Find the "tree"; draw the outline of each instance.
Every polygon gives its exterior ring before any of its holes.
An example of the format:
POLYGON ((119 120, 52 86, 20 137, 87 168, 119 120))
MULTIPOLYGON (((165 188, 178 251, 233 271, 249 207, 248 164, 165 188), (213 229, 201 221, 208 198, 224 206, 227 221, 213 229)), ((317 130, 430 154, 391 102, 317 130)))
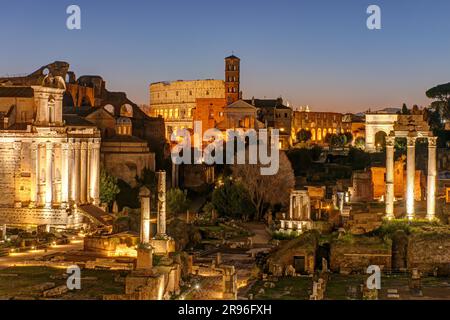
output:
POLYGON ((353 139, 353 134, 350 132, 345 132, 344 134, 346 138, 346 144, 348 144, 352 143, 353 139))
POLYGON ((171 214, 183 213, 187 211, 189 207, 190 203, 189 199, 187 197, 187 191, 183 191, 177 188, 176 189, 172 189, 167 192, 166 196, 168 213, 171 214))
POLYGON ((444 119, 450 119, 450 83, 445 83, 447 84, 442 84, 434 87, 430 89, 426 92, 427 97, 436 100, 432 103, 432 107, 441 114, 444 119))
POLYGON ((254 216, 255 210, 250 200, 246 189, 238 182, 235 182, 229 178, 224 181, 225 182, 213 191, 211 203, 214 209, 218 212, 220 216, 226 216, 236 218, 244 218, 244 220, 254 216))
MULTIPOLYGON (((317 151, 315 151, 309 152, 311 151, 306 148, 302 148, 298 149, 293 149, 289 150, 286 154, 294 170, 295 176, 300 176, 302 172, 304 172, 310 169, 313 160, 312 155, 316 155, 313 153, 317 151)), ((319 156, 320 158, 320 153, 319 156)))
POLYGON ((309 131, 305 129, 301 129, 297 134, 297 140, 300 142, 306 142, 312 139, 312 133, 309 131))
POLYGON ((353 170, 362 170, 370 166, 371 162, 371 159, 369 154, 357 148, 356 148, 351 147, 349 151, 348 157, 348 161, 353 170))
POLYGON ((310 150, 311 160, 313 161, 317 161, 319 160, 321 155, 322 155, 323 150, 322 147, 318 146, 319 145, 314 145, 310 150))
POLYGON ((410 112, 406 104, 404 103, 403 102, 401 113, 403 115, 409 115, 410 113, 410 112))
POLYGON ((355 140, 355 147, 361 150, 364 150, 365 148, 365 138, 361 137, 357 137, 355 140))
POLYGON ((234 179, 241 183, 243 187, 247 190, 250 199, 256 210, 255 219, 260 220, 264 215, 265 208, 269 205, 281 204, 288 205, 291 190, 294 188, 295 182, 294 174, 290 163, 284 152, 280 152, 279 159, 279 171, 274 175, 261 175, 260 168, 263 167, 259 164, 234 165, 232 169, 234 179))
POLYGON ((120 191, 120 189, 118 186, 118 182, 117 178, 111 175, 109 175, 107 171, 103 168, 101 168, 100 175, 100 199, 101 203, 106 203, 109 205, 115 200, 116 196, 120 191))

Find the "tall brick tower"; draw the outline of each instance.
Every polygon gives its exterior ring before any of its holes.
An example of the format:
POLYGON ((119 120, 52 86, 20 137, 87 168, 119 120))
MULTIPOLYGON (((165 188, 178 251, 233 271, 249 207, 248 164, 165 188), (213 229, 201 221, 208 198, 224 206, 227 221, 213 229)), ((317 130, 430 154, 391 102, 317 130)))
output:
POLYGON ((227 104, 231 104, 235 102, 240 99, 240 59, 233 55, 225 58, 225 91, 226 89, 225 95, 227 104))

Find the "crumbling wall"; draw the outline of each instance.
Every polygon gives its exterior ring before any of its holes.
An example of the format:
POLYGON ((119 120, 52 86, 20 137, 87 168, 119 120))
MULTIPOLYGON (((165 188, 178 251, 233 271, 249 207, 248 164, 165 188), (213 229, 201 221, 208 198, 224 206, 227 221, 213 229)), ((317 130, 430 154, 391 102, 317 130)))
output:
POLYGON ((391 269, 391 265, 392 253, 391 244, 387 243, 380 239, 376 238, 365 238, 364 240, 360 239, 353 239, 346 241, 338 240, 331 243, 330 258, 330 267, 331 271, 344 273, 359 272, 365 272, 368 266, 373 265, 378 265, 382 269, 391 269))
POLYGON ((408 250, 407 261, 408 269, 417 268, 422 272, 432 272, 437 271, 442 274, 450 274, 450 233, 448 232, 434 232, 414 234, 410 235, 408 243, 408 250))

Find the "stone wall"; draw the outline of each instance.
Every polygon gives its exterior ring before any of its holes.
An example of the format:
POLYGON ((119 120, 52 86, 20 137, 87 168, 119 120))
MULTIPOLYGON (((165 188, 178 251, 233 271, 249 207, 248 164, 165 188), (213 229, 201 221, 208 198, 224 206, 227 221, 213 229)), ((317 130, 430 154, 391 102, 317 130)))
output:
POLYGON ((15 198, 15 191, 16 173, 18 173, 20 164, 20 150, 15 149, 15 142, 2 142, 0 145, 0 190, 1 194, 0 199, 0 206, 14 206, 15 198))
POLYGON ((28 208, 0 208, 0 224, 34 225, 55 225, 64 226, 67 224, 71 224, 72 219, 69 218, 66 209, 54 209, 36 208, 32 209, 28 208))
POLYGON ((417 268, 423 272, 434 272, 436 269, 448 272, 450 271, 450 233, 446 232, 439 233, 426 233, 414 234, 409 237, 407 260, 408 269, 417 268))
POLYGON ((330 262, 330 267, 331 271, 344 273, 357 272, 361 273, 366 271, 367 267, 371 265, 378 265, 382 269, 391 269, 391 259, 392 255, 391 250, 391 245, 386 244, 381 240, 377 238, 371 238, 367 241, 349 240, 351 241, 335 241, 331 243, 330 262))

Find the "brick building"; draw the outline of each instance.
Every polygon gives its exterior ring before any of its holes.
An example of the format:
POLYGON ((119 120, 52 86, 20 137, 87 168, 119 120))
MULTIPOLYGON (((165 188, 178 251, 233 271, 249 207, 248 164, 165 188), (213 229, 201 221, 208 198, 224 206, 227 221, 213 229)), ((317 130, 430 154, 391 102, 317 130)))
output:
POLYGON ((351 132, 351 123, 343 122, 343 116, 341 113, 327 112, 293 111, 292 132, 292 138, 296 140, 296 134, 303 129, 310 131, 312 136, 311 141, 319 144, 324 142, 326 135, 332 133, 336 134, 346 132, 351 132))

